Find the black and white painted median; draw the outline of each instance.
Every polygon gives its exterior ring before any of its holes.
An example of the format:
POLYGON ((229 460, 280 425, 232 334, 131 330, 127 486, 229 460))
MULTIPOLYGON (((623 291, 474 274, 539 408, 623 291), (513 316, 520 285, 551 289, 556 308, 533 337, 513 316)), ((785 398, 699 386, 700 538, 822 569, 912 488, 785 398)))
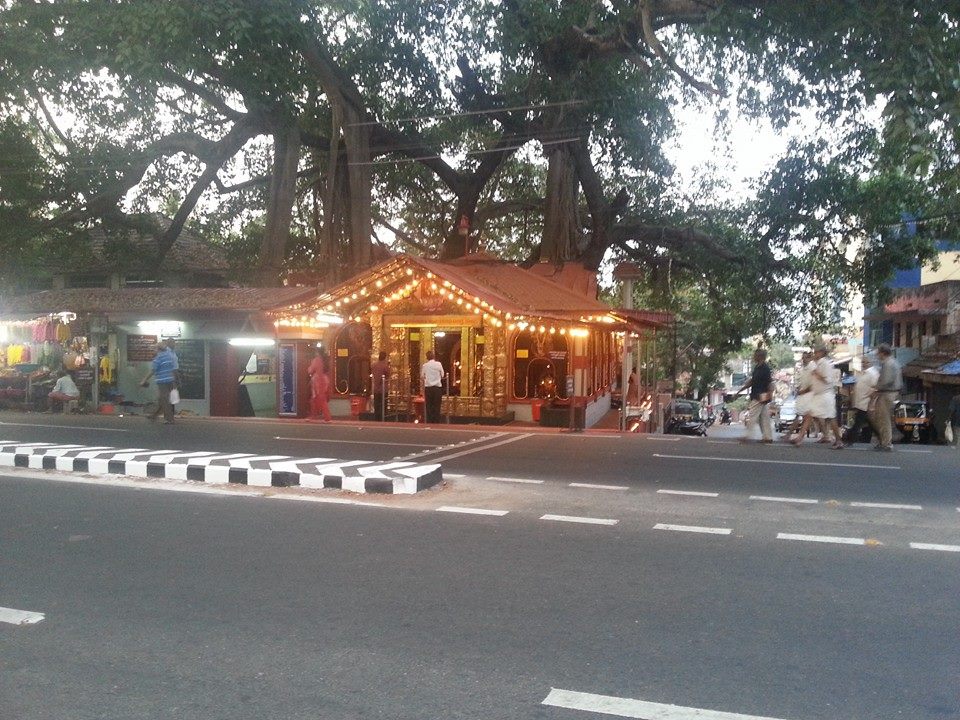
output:
POLYGON ((123 448, 15 441, 0 441, 0 466, 79 472, 97 475, 114 475, 196 481, 211 484, 243 484, 251 486, 321 488, 336 489, 359 493, 412 494, 436 485, 443 479, 441 465, 409 462, 342 461, 329 457, 297 458, 279 455, 267 456, 244 453, 189 452, 140 448, 123 448))

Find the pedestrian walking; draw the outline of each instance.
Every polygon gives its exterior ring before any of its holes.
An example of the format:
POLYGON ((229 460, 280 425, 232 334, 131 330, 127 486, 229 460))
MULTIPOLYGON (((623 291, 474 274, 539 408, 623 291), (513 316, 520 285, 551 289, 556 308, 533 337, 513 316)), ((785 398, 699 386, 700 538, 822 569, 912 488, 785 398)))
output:
POLYGON ((375 417, 377 421, 384 421, 386 398, 386 389, 389 382, 390 372, 390 368, 386 351, 381 351, 376 362, 371 366, 371 376, 374 411, 375 417))
POLYGON ((173 349, 173 341, 158 343, 156 353, 151 363, 151 369, 141 382, 141 387, 148 387, 151 376, 157 385, 158 401, 158 408, 146 417, 150 420, 156 420, 161 412, 164 417, 164 424, 174 424, 174 410, 170 398, 170 394, 177 385, 179 371, 178 358, 173 349))
POLYGON ((421 383, 425 400, 425 423, 438 423, 441 419, 442 385, 445 374, 443 366, 439 361, 435 360, 433 351, 426 351, 427 361, 421 366, 421 383))
POLYGON ((875 447, 879 451, 892 451, 893 417, 893 408, 901 393, 903 384, 901 367, 894 357, 890 346, 885 343, 878 346, 878 355, 880 362, 878 381, 873 395, 874 399, 873 406, 874 414, 873 421, 878 433, 879 440, 875 447))
POLYGON ((750 387, 750 403, 745 421, 745 434, 741 441, 745 442, 750 439, 751 431, 754 424, 759 422, 762 443, 773 443, 772 421, 769 410, 769 404, 772 399, 772 372, 767 360, 767 350, 757 349, 753 356, 754 365, 751 377, 738 391, 738 393, 750 387))
POLYGON ((864 427, 869 426, 874 434, 878 434, 870 416, 870 411, 873 400, 873 396, 879 376, 879 372, 869 357, 864 356, 862 360, 863 368, 857 376, 852 395, 852 400, 855 411, 855 421, 847 433, 846 446, 858 441, 864 427))
POLYGON ((830 442, 828 432, 832 431, 833 435, 832 448, 837 449, 843 449, 843 445, 837 420, 836 403, 836 374, 830 360, 826 346, 822 345, 817 345, 814 350, 815 366, 811 374, 811 388, 810 413, 802 422, 798 436, 791 441, 796 445, 801 445, 811 422, 815 419, 819 420, 823 425, 823 436, 822 441, 830 442))
POLYGON ((800 426, 804 418, 810 414, 811 384, 810 380, 814 365, 812 353, 804 352, 801 357, 800 369, 797 374, 796 385, 795 416, 790 426, 784 433, 782 440, 789 441, 800 426))
POLYGON ((948 407, 947 426, 953 438, 946 438, 954 449, 960 449, 960 393, 952 397, 948 407))
POLYGON ((332 418, 329 408, 329 399, 331 390, 328 366, 328 359, 322 348, 318 348, 313 359, 308 367, 307 372, 310 379, 311 398, 310 403, 310 414, 308 419, 317 420, 322 418, 323 422, 331 422, 332 418))

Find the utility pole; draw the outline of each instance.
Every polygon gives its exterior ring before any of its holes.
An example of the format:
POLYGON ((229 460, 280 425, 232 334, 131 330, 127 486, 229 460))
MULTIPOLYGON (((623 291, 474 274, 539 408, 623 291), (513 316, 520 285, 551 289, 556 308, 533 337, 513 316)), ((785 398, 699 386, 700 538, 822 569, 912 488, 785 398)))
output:
MULTIPOLYGON (((620 382, 621 394, 620 431, 626 431, 629 381, 633 345, 629 330, 624 333, 622 356, 621 378, 620 382)), ((633 281, 642 277, 642 271, 635 263, 623 262, 614 269, 613 277, 622 282, 622 308, 626 310, 633 310, 633 281)))

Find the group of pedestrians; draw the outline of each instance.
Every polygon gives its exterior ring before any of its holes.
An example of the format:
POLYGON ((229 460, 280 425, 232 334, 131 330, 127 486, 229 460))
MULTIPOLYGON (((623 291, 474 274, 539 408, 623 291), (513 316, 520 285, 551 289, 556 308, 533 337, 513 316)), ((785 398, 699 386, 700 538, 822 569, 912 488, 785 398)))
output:
MULTIPOLYGON (((853 394, 855 420, 844 441, 838 420, 836 389, 839 377, 829 358, 829 351, 825 345, 817 345, 812 352, 803 354, 797 380, 796 419, 783 436, 784 440, 800 446, 812 427, 816 427, 822 436, 818 442, 830 444, 834 449, 841 449, 853 442, 868 424, 877 436, 875 448, 880 451, 892 451, 893 407, 903 388, 902 372, 888 344, 878 346, 879 367, 874 367, 869 357, 864 357, 864 369, 857 378, 853 394)), ((773 431, 770 404, 773 398, 773 381, 765 350, 759 349, 753 355, 754 365, 751 377, 737 392, 750 388, 750 401, 745 422, 746 434, 743 440, 747 441, 754 425, 759 424, 762 443, 773 443, 773 431)), ((957 399, 957 416, 960 421, 960 399, 957 399)))

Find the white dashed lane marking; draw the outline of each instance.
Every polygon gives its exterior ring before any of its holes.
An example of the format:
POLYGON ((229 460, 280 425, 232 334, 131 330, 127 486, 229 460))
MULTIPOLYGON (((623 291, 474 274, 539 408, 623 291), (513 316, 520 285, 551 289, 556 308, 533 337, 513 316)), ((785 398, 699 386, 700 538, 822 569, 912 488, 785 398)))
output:
POLYGON ((10 608, 0 607, 0 622, 15 625, 25 625, 40 623, 46 616, 42 613, 20 610, 10 608))
POLYGON ((862 538, 840 537, 825 536, 785 533, 779 533, 776 539, 792 540, 823 543, 847 544, 852 545, 866 545, 866 540, 862 538))
POLYGON ((933 544, 927 543, 910 543, 910 547, 914 549, 939 551, 948 552, 960 552, 960 546, 954 545, 933 544))
POLYGON ((922 506, 918 505, 902 504, 893 504, 869 502, 851 502, 849 506, 855 507, 882 509, 911 510, 923 510, 922 506))
POLYGON ((581 483, 573 482, 568 484, 570 487, 591 489, 608 490, 629 490, 628 486, 581 483))
POLYGON ((443 506, 436 509, 439 512, 460 513, 465 514, 503 516, 509 513, 507 512, 509 511, 478 508, 451 506, 443 506))
POLYGON ((752 495, 749 499, 753 500, 790 503, 809 504, 817 504, 820 502, 816 499, 769 496, 752 495))
POLYGON ((274 440, 320 443, 345 444, 376 445, 403 447, 437 448, 436 444, 397 442, 369 441, 365 440, 347 440, 328 438, 313 438, 291 437, 275 436, 274 440))
POLYGON ((901 470, 902 466, 892 466, 868 464, 833 463, 802 461, 791 461, 760 459, 736 458, 729 458, 713 456, 695 456, 673 455, 654 453, 653 457, 668 459, 676 459, 695 460, 715 462, 732 462, 760 464, 774 464, 829 467, 842 468, 864 468, 878 470, 901 470))
POLYGON ((728 528, 722 528, 695 526, 690 526, 660 523, 654 526, 654 529, 661 530, 667 530, 671 531, 723 535, 727 535, 731 534, 732 530, 728 528))
POLYGON ((696 491, 688 491, 664 489, 657 490, 657 494, 665 494, 702 497, 719 497, 719 493, 704 492, 696 491))
POLYGON ((489 480, 501 482, 523 484, 544 484, 545 480, 540 480, 523 478, 503 477, 491 476, 486 478, 489 480))
POLYGON ((550 514, 546 514, 540 517, 541 520, 575 523, 606 525, 615 525, 619 522, 615 519, 570 516, 550 514))
POLYGON ((568 709, 640 720, 779 720, 775 718, 717 711, 650 702, 636 699, 594 694, 553 688, 541 704, 568 709))

